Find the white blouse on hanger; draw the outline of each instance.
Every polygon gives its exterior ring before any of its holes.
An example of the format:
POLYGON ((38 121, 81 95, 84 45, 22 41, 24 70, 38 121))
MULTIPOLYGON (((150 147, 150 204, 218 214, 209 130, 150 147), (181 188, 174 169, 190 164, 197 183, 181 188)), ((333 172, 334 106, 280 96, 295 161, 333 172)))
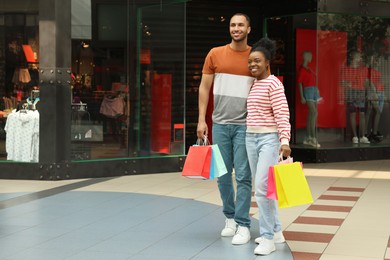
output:
POLYGON ((38 162, 39 158, 39 112, 36 110, 22 110, 18 111, 14 110, 8 116, 4 130, 6 131, 6 144, 7 160, 19 161, 26 162, 38 162))

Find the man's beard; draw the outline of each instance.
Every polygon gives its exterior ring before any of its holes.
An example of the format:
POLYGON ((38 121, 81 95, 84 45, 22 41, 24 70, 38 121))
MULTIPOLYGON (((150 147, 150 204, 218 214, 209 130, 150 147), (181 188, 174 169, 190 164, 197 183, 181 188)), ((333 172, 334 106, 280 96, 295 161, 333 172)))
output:
POLYGON ((246 36, 244 36, 238 39, 234 39, 236 38, 232 37, 232 40, 237 43, 240 43, 246 40, 246 36))

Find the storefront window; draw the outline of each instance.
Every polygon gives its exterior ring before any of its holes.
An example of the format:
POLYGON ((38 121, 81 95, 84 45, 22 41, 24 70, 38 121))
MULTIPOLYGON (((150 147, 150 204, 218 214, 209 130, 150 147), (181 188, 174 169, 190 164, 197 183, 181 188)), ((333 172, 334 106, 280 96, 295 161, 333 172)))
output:
MULTIPOLYGON (((84 21, 92 32, 89 37, 73 36, 72 46, 72 160, 80 160, 139 157, 166 156, 184 154, 184 110, 185 68, 185 1, 175 1, 162 4, 158 1, 147 4, 120 2, 84 1, 84 9, 89 10, 90 22, 84 21)), ((81 18, 74 17, 74 21, 84 20, 81 18)), ((88 33, 79 33, 77 35, 88 35, 88 33)))
MULTIPOLYGON (((390 62, 389 58, 390 22, 390 18, 368 17, 353 15, 331 14, 319 14, 317 38, 319 54, 318 64, 319 68, 319 85, 327 88, 330 95, 328 99, 331 103, 326 107, 333 107, 332 111, 328 111, 327 119, 324 118, 325 128, 343 128, 344 136, 323 136, 324 142, 338 140, 358 146, 377 145, 389 145, 390 141, 388 137, 389 129, 390 62), (332 117, 334 122, 330 124, 332 117)), ((326 105, 326 96, 323 101, 326 105)))
POLYGON ((272 66, 273 73, 279 75, 283 79, 291 108, 293 132, 292 142, 297 146, 310 149, 352 147, 363 147, 389 145, 389 110, 390 78, 389 61, 390 20, 386 18, 366 17, 350 15, 319 13, 282 17, 275 17, 267 19, 267 28, 268 36, 276 40, 278 44, 278 58, 272 66))
POLYGON ((24 162, 37 162, 39 158, 39 113, 37 109, 39 108, 39 83, 38 78, 39 56, 39 44, 38 15, 30 13, 0 13, 0 124, 0 159, 24 162))

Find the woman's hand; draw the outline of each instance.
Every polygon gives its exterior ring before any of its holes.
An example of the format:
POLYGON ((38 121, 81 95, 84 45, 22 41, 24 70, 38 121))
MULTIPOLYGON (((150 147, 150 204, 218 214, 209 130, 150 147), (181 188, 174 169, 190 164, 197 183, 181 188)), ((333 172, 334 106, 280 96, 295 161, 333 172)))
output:
POLYGON ((281 153, 283 157, 289 157, 291 154, 291 150, 289 146, 290 145, 282 145, 280 148, 280 155, 281 153))

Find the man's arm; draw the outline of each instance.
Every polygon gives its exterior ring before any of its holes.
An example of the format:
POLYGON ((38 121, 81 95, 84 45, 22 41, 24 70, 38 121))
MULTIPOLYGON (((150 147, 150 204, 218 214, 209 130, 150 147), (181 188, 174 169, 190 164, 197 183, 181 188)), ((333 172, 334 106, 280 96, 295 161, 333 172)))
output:
POLYGON ((210 91, 214 78, 214 74, 203 74, 199 88, 198 110, 199 110, 198 122, 197 131, 197 137, 203 139, 204 135, 208 135, 208 127, 206 121, 206 115, 209 99, 209 95, 210 91))

